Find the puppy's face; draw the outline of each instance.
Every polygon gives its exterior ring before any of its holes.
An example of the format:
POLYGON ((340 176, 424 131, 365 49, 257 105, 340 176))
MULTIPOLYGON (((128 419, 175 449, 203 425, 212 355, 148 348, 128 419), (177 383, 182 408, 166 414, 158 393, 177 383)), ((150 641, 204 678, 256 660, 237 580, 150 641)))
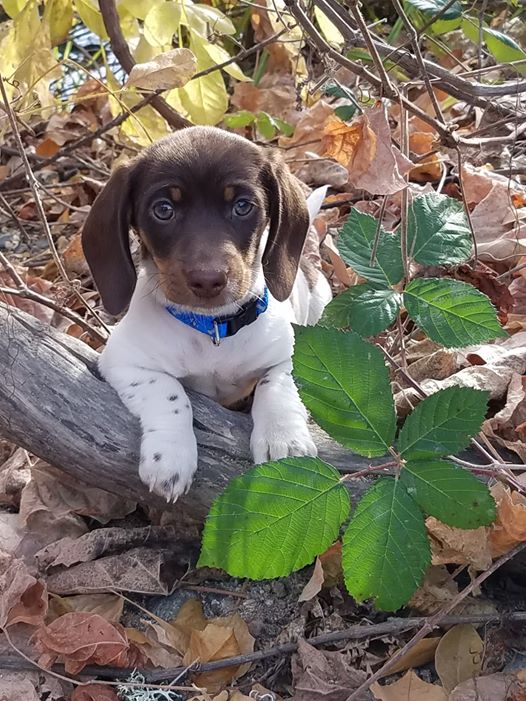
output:
POLYGON ((211 127, 194 127, 179 131, 148 148, 134 161, 116 170, 94 204, 84 226, 82 239, 85 255, 106 307, 113 314, 119 314, 128 304, 135 285, 136 276, 129 249, 129 229, 133 228, 141 239, 143 254, 153 262, 156 275, 152 281, 170 302, 203 313, 217 313, 221 308, 246 298, 254 283, 261 264, 271 293, 278 299, 285 299, 291 292, 309 222, 305 198, 298 184, 283 163, 274 155, 238 136, 211 127), (268 229, 268 238, 261 261, 261 241, 268 229))
POLYGON ((158 271, 157 281, 168 301, 205 313, 243 299, 248 294, 257 274, 259 244, 268 220, 267 194, 264 185, 264 158, 259 148, 242 139, 234 143, 221 132, 204 133, 187 130, 179 138, 163 142, 152 149, 139 165, 132 186, 133 215, 132 222, 143 243, 146 254, 151 257, 158 271))

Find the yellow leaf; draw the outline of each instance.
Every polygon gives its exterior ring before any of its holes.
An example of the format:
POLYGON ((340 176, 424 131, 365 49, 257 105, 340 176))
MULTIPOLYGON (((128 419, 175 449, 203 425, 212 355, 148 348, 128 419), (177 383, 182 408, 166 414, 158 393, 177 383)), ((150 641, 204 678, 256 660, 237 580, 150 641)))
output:
MULTIPOLYGON (((213 62, 217 65, 223 63, 231 58, 231 57, 227 50, 220 46, 209 42, 204 42, 203 45, 206 52, 213 62)), ((252 79, 245 75, 238 65, 234 62, 225 67, 223 70, 237 80, 245 82, 250 82, 252 79)))
POLYGON ((234 25, 230 19, 222 12, 214 7, 204 4, 194 4, 190 10, 208 24, 211 31, 216 33, 229 35, 234 34, 236 30, 234 25))
POLYGON ((481 673, 484 644, 473 625, 467 624, 453 626, 441 639, 435 654, 435 667, 438 675, 446 691, 450 692, 460 683, 477 676, 481 673))
MULTIPOLYGON (((207 75, 192 80, 179 90, 179 98, 192 123, 207 125, 214 125, 221 121, 228 108, 228 96, 223 79, 219 71, 215 71, 207 75)), ((200 71, 215 65, 204 48, 205 40, 195 34, 191 36, 190 47, 196 56, 197 60, 197 70, 200 71)))
POLYGON ((167 89, 184 86, 195 72, 197 63, 194 54, 187 48, 178 48, 158 55, 149 62, 135 65, 129 75, 127 85, 150 90, 167 89))
POLYGON ((146 16, 144 22, 144 35, 146 40, 153 46, 163 46, 171 44, 173 35, 178 29, 181 19, 181 9, 180 5, 173 2, 164 2, 153 6, 146 16))
POLYGON ((1 4, 6 13, 9 17, 14 18, 25 6, 29 0, 2 0, 1 4))
POLYGON ((73 19, 73 13, 72 0, 47 0, 44 11, 44 18, 49 24, 51 45, 56 46, 64 42, 72 25, 73 19))
POLYGON ((324 36, 328 43, 338 48, 342 47, 345 42, 344 37, 338 29, 319 8, 315 5, 314 13, 323 36, 324 36))
POLYGON ((370 164, 376 152, 376 136, 370 127, 367 119, 360 117, 351 124, 347 124, 336 117, 331 117, 325 124, 322 143, 327 156, 335 159, 344 166, 351 168, 357 159, 362 167, 365 163, 370 164))
POLYGON ((93 32, 102 39, 106 39, 109 38, 105 29, 103 20, 97 4, 95 0, 74 0, 76 10, 84 24, 93 32))
POLYGON ((122 8, 128 11, 130 14, 139 19, 144 20, 153 7, 164 3, 164 0, 157 0, 157 2, 152 2, 152 0, 122 0, 119 4, 119 9, 122 8))

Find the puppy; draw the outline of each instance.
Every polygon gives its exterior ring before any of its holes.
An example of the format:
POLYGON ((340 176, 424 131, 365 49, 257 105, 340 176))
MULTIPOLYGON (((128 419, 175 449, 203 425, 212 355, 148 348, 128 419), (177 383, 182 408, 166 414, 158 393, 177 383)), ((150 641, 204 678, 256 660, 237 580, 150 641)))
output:
POLYGON ((115 328, 100 358, 100 372, 119 394, 126 407, 141 420, 142 434, 139 476, 156 493, 173 502, 189 488, 197 466, 197 446, 192 424, 192 408, 184 388, 198 391, 229 407, 253 392, 251 450, 255 463, 296 455, 316 455, 316 449, 308 430, 306 413, 292 378, 293 323, 315 324, 332 294, 322 273, 300 257, 311 222, 305 197, 296 179, 276 155, 236 135, 208 127, 192 127, 177 132, 147 148, 131 162, 119 167, 94 202, 81 234, 84 253, 106 309, 115 316, 129 309, 115 328), (129 235, 132 228, 140 239, 141 259, 138 277, 130 254, 129 235))

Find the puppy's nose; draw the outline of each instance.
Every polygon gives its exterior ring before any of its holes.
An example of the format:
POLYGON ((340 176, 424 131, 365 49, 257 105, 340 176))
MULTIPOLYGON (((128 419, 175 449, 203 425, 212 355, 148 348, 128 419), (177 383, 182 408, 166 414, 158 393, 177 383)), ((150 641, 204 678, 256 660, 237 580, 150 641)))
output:
POLYGON ((189 288, 193 291, 196 296, 206 298, 212 298, 220 294, 227 284, 227 276, 224 271, 216 270, 190 270, 186 275, 189 288))

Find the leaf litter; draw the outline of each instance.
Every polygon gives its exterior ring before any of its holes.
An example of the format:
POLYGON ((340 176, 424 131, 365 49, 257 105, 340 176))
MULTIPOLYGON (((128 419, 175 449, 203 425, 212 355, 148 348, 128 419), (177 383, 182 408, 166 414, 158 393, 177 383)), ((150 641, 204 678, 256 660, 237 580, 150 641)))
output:
MULTIPOLYGON (((341 587, 340 543, 318 557, 313 569, 272 585, 250 585, 246 599, 202 593, 208 613, 198 601, 175 599, 177 611, 135 620, 116 591, 133 592, 152 606, 179 585, 192 559, 166 544, 174 535, 135 513, 136 505, 73 481, 20 450, 0 458, 0 502, 11 511, 0 514, 0 624, 15 635, 29 630, 45 664, 59 658, 71 672, 94 662, 114 665, 171 668, 198 660, 205 662, 252 651, 255 639, 261 647, 301 637, 291 673, 285 660, 256 667, 269 685, 300 701, 347 698, 370 671, 406 641, 404 635, 334 646, 333 650, 316 650, 301 638, 376 617, 369 605, 356 606, 341 587)), ((335 112, 346 100, 311 95, 298 110, 294 72, 305 76, 305 62, 296 62, 299 34, 290 28, 282 40, 268 45, 268 69, 258 82, 232 82, 231 109, 266 113, 295 127, 293 136, 280 132, 275 139, 293 171, 309 186, 332 185, 316 227, 322 244, 323 267, 336 293, 363 281, 338 253, 338 230, 352 209, 383 217, 383 227, 392 232, 400 221, 401 190, 409 183, 410 196, 438 188, 460 201, 462 187, 477 240, 479 263, 468 270, 460 266, 448 275, 473 284, 490 297, 511 337, 459 352, 432 345, 409 326, 404 348, 410 377, 430 393, 454 384, 491 390, 492 407, 482 430, 496 445, 525 460, 526 284, 525 188, 520 179, 495 172, 506 166, 505 155, 488 165, 482 156, 464 160, 459 174, 454 152, 440 144, 436 130, 418 117, 409 118, 408 157, 401 154, 399 105, 364 100, 354 118, 344 120, 335 112)), ((462 679, 481 672, 473 664, 474 635, 458 638, 450 650, 453 628, 441 638, 425 638, 397 668, 405 676, 372 687, 375 698, 391 701, 443 701, 448 688, 450 701, 524 699, 524 681, 519 674, 501 673, 462 679), (434 666, 456 676, 428 676, 434 647, 443 661, 434 666), (423 680, 413 670, 423 667, 423 680)), ((497 521, 490 527, 464 532, 427 519, 435 566, 411 601, 413 609, 427 616, 454 599, 459 589, 453 566, 467 567, 470 574, 487 568, 494 558, 526 539, 526 503, 521 492, 499 481, 491 487, 497 504, 497 521)), ((53 163, 41 169, 43 184, 56 188, 60 202, 43 192, 44 204, 67 271, 79 283, 90 306, 99 305, 80 248, 79 230, 113 163, 141 145, 129 123, 107 141, 98 138, 80 148, 82 178, 64 168, 53 163)), ((26 246, 2 208, 0 246, 28 289, 79 311, 60 280, 56 265, 39 238, 36 208, 30 193, 8 193, 8 200, 30 233, 31 246, 26 246)), ((97 80, 86 80, 71 100, 74 109, 51 115, 41 128, 23 134, 28 147, 40 158, 54 157, 64 147, 110 121, 110 102, 97 80)), ((197 68, 189 53, 176 49, 137 63, 128 83, 151 90, 186 82, 197 68)), ((230 687, 248 668, 239 666, 192 676, 207 690, 192 697, 197 701, 242 701, 255 696, 230 687)), ((93 345, 86 332, 41 303, 8 293, 0 293, 2 301, 93 345)), ((60 698, 32 680, 2 681, 0 690, 5 701, 60 698)), ((249 17, 257 41, 268 39, 279 26, 273 8, 254 7, 249 17)), ((404 374, 392 374, 399 418, 420 400, 404 374)), ((73 690, 72 701, 115 701, 117 694, 108 686, 92 683, 73 690)), ((240 587, 218 572, 194 578, 196 588, 240 587)), ((19 157, 6 152, 0 165, 0 182, 21 171, 19 157)), ((459 611, 472 612, 476 602, 495 612, 494 604, 483 596, 471 597, 459 611)), ((144 110, 144 125, 156 135, 159 121, 144 110)), ((422 266, 424 276, 441 276, 444 271, 422 266)), ((0 286, 12 286, 10 275, 0 270, 0 286)), ((350 85, 350 76, 338 69, 336 79, 350 85)), ((252 127, 238 130, 254 138, 252 127)), ((477 120, 461 133, 480 127, 477 120)))

